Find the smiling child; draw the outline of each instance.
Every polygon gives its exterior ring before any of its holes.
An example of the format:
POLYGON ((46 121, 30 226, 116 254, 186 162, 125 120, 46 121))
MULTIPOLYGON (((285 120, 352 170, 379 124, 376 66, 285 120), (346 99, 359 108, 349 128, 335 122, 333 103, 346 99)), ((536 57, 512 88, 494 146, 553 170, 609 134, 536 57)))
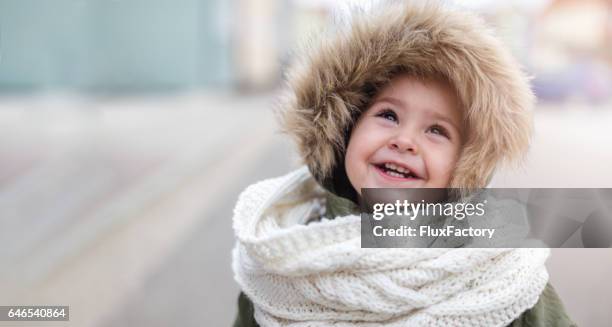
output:
POLYGON ((534 98, 525 75, 510 55, 480 20, 472 14, 421 1, 384 1, 370 11, 354 13, 349 23, 304 51, 288 75, 288 96, 281 110, 283 129, 294 137, 305 166, 284 176, 250 185, 241 195, 234 211, 233 224, 237 241, 233 253, 233 269, 241 290, 236 326, 573 326, 552 287, 544 264, 549 254, 548 249, 476 248, 457 248, 361 249, 359 206, 361 188, 457 188, 466 192, 486 186, 499 163, 519 159, 528 148, 534 98))

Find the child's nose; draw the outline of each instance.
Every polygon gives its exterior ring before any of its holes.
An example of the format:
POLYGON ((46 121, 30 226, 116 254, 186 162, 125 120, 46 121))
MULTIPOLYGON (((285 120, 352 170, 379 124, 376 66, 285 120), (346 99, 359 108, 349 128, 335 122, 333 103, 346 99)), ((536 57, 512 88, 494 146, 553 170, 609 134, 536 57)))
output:
POLYGON ((389 143, 389 147, 393 150, 400 152, 400 153, 409 152, 416 154, 418 153, 418 147, 414 137, 409 133, 401 133, 392 138, 389 143))

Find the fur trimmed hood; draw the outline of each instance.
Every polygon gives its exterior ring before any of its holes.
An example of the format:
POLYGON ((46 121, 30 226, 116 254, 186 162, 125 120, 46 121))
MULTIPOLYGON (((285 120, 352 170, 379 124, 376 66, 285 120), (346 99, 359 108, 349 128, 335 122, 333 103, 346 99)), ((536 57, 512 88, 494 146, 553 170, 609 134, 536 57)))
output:
POLYGON ((426 77, 443 76, 453 85, 462 104, 467 134, 451 183, 450 187, 468 190, 486 186, 497 166, 503 162, 512 162, 521 158, 528 148, 532 128, 531 115, 534 99, 528 80, 518 64, 478 17, 473 14, 422 1, 384 2, 373 9, 354 13, 346 26, 340 26, 333 32, 306 46, 287 75, 289 92, 280 109, 283 129, 295 138, 300 155, 317 181, 330 190, 342 196, 351 197, 350 191, 339 189, 348 182, 344 169, 344 154, 352 127, 375 93, 400 72, 426 77))

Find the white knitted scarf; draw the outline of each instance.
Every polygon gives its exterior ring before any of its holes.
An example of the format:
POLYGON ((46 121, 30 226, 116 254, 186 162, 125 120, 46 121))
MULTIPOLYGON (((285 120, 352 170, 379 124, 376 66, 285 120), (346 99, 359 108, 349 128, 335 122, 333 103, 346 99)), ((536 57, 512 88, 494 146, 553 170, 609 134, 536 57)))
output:
POLYGON ((254 305, 256 321, 263 327, 278 326, 506 326, 536 303, 548 280, 548 275, 544 263, 549 254, 549 249, 507 249, 500 248, 464 249, 426 248, 398 249, 361 249, 360 244, 360 217, 351 215, 330 220, 308 221, 320 214, 322 190, 304 167, 285 176, 256 183, 242 193, 235 208, 233 224, 237 240, 233 253, 233 267, 236 280, 254 305))

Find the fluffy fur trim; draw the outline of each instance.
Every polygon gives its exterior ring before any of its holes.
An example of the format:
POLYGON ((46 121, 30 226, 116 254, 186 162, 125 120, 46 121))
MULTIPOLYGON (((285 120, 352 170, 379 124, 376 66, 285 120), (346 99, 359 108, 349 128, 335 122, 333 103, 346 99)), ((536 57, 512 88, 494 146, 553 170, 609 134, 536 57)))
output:
POLYGON ((467 190, 486 186, 499 162, 512 162, 522 157, 528 146, 532 129, 531 112, 534 100, 527 78, 510 54, 475 15, 423 1, 385 2, 369 11, 354 12, 347 26, 339 26, 329 35, 308 44, 287 76, 289 93, 280 110, 283 129, 295 137, 301 156, 313 175, 323 186, 330 187, 333 175, 344 171, 343 160, 349 133, 360 114, 377 91, 401 71, 423 77, 443 76, 454 86, 463 105, 467 136, 450 187, 467 190))

